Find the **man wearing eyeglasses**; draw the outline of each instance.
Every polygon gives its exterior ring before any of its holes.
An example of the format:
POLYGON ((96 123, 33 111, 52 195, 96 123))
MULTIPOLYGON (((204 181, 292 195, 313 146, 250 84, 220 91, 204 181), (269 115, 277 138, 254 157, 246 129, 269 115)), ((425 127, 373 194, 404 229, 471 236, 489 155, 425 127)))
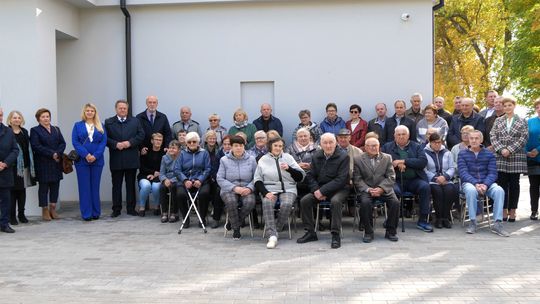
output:
POLYGON ((385 237, 391 241, 399 241, 396 233, 396 229, 398 221, 398 214, 399 202, 393 188, 395 181, 395 172, 392 163, 392 157, 387 154, 379 152, 380 144, 376 138, 367 138, 365 145, 365 153, 354 158, 354 163, 353 180, 359 196, 360 210, 360 220, 364 225, 364 233, 363 242, 368 243, 372 242, 374 238, 374 231, 372 222, 373 208, 373 203, 379 200, 385 203, 387 208, 386 232, 385 237))

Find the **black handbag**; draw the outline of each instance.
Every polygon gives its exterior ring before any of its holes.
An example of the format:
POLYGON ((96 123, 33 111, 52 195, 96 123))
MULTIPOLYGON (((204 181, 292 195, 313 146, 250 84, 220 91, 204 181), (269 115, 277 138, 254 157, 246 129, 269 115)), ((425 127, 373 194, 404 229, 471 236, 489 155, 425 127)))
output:
MULTIPOLYGON (((80 160, 80 156, 78 155, 77 151, 73 149, 67 154, 67 158, 72 161, 75 162, 79 161, 80 160)), ((83 143, 82 145, 84 145, 88 139, 88 136, 83 143)))

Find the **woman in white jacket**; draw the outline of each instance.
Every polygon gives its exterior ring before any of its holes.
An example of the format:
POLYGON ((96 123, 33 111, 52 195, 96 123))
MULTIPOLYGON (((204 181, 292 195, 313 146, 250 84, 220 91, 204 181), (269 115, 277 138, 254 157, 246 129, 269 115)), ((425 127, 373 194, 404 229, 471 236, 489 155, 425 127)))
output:
POLYGON ((305 173, 290 154, 283 152, 284 146, 283 138, 272 138, 268 143, 268 153, 261 157, 258 163, 254 178, 255 186, 262 196, 262 203, 263 215, 266 225, 265 235, 269 235, 269 240, 267 244, 267 249, 274 249, 277 245, 278 235, 277 231, 281 229, 288 219, 297 195, 296 183, 303 180, 305 173), (278 202, 280 211, 277 223, 274 218, 274 210, 278 202))
POLYGON ((438 133, 434 133, 428 138, 429 144, 425 147, 425 151, 428 162, 424 170, 427 174, 430 185, 433 202, 436 214, 435 228, 451 228, 450 215, 452 204, 457 200, 457 186, 452 182, 455 172, 455 165, 450 151, 443 146, 441 137, 438 133))

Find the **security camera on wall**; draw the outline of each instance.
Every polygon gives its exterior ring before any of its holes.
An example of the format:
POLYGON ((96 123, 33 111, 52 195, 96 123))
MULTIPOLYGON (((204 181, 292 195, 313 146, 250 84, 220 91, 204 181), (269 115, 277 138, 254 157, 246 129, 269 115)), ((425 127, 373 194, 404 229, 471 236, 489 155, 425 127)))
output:
POLYGON ((401 15, 401 19, 404 21, 409 21, 411 16, 410 15, 409 13, 404 13, 401 15))

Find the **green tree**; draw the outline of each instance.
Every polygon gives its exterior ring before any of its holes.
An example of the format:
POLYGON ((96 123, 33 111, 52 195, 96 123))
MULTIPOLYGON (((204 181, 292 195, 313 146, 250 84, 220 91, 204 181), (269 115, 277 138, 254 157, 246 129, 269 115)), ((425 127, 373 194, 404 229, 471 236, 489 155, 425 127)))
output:
POLYGON ((509 45, 512 41, 512 25, 510 21, 510 17, 508 0, 448 0, 444 8, 435 13, 435 94, 451 98, 455 96, 469 96, 474 98, 478 101, 482 101, 487 90, 494 89, 501 93, 510 87, 510 61, 508 55, 509 45))

